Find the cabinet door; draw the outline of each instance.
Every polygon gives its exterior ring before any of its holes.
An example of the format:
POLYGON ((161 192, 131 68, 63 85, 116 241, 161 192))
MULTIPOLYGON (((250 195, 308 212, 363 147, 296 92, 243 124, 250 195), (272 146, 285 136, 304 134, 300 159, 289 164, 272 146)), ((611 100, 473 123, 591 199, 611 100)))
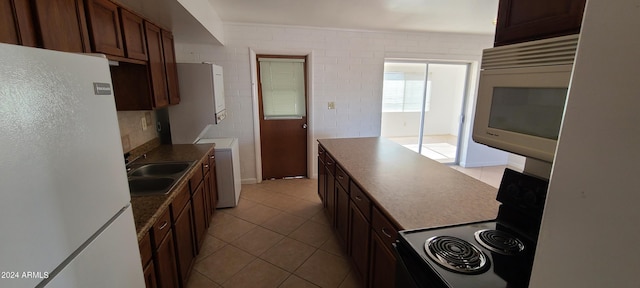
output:
POLYGON ((39 33, 41 40, 42 48, 68 52, 91 52, 89 39, 85 15, 85 9, 83 0, 34 0, 33 3, 37 20, 39 33))
POLYGON ((326 208, 327 216, 329 217, 329 221, 331 226, 335 227, 335 223, 336 201, 335 202, 336 196, 336 185, 335 178, 333 174, 329 173, 327 168, 326 193, 326 208))
POLYGON ((194 244, 193 234, 192 211, 191 204, 189 201, 184 208, 176 218, 174 226, 174 229, 176 245, 177 263, 179 268, 179 275, 184 288, 189 277, 188 276, 193 266, 196 254, 194 244))
POLYGON ((335 220, 337 232, 342 245, 348 253, 348 246, 347 244, 349 240, 348 238, 349 232, 349 221, 348 217, 349 211, 349 195, 345 189, 339 183, 336 186, 336 220, 335 220))
POLYGON ((196 247, 199 254, 206 232, 206 222, 205 217, 208 215, 205 215, 205 204, 203 195, 204 187, 202 181, 192 196, 192 200, 194 221, 195 231, 196 247))
POLYGON ((107 0, 87 0, 88 21, 90 29, 94 52, 103 53, 116 56, 124 56, 124 49, 121 32, 119 10, 117 5, 107 0))
POLYGON ((390 288, 395 287, 395 280, 396 260, 394 255, 385 244, 378 234, 372 231, 371 234, 370 271, 369 269, 369 287, 378 288, 390 288))
POLYGON ((28 0, 0 0, 0 42, 35 47, 37 44, 35 29, 33 19, 31 5, 28 0))
POLYGON ((495 42, 495 46, 510 44, 553 37, 579 33, 586 0, 540 0, 536 1, 520 0, 500 0, 496 27, 495 42))
POLYGON ((146 39, 145 37, 143 19, 140 17, 124 9, 120 8, 120 12, 122 31, 126 57, 128 58, 146 61, 148 60, 147 53, 146 39))
POLYGON ((178 84, 177 67, 175 58, 174 41, 173 35, 169 31, 162 30, 161 36, 162 38, 162 45, 163 49, 165 66, 167 81, 167 87, 169 99, 169 104, 174 105, 180 102, 179 88, 178 84))
POLYGON ((351 202, 349 220, 350 218, 350 253, 364 287, 366 287, 367 274, 369 265, 369 253, 370 231, 370 224, 353 202, 351 202))
POLYGON ((154 105, 155 108, 159 108, 167 106, 169 102, 167 91, 166 75, 165 70, 164 57, 162 48, 161 29, 151 23, 144 21, 145 29, 145 33, 147 41, 148 65, 151 81, 152 93, 154 105))
POLYGON ((326 172, 324 160, 324 149, 322 149, 319 145, 318 150, 318 195, 324 207, 326 207, 326 172))
POLYGON ((145 286, 148 288, 156 288, 158 287, 157 283, 155 267, 153 263, 154 262, 150 262, 144 269, 143 271, 145 279, 145 286))
POLYGON ((178 276, 175 256, 174 239, 172 233, 167 233, 166 237, 163 240, 157 247, 156 254, 156 261, 155 265, 157 270, 157 278, 159 287, 179 287, 179 280, 178 276))

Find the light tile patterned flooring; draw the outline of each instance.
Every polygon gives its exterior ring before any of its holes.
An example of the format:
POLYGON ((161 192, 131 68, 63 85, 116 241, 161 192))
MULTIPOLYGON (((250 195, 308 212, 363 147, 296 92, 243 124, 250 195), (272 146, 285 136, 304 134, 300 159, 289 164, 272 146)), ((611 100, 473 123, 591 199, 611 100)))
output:
MULTIPOLYGON (((267 180, 259 184, 243 185, 240 202, 237 207, 217 210, 207 234, 202 250, 199 254, 188 282, 187 288, 213 287, 361 287, 353 270, 349 258, 342 250, 335 235, 330 227, 317 194, 317 179, 267 180)), ((474 168, 469 169, 456 166, 451 167, 497 187, 505 166, 474 168)))

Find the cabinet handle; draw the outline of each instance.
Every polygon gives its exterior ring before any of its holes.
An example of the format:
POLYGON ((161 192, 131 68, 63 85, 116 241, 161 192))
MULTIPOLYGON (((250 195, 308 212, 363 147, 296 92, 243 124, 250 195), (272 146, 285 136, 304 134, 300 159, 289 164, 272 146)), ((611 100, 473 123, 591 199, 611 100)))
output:
POLYGON ((168 223, 166 220, 159 228, 159 230, 163 230, 168 224, 168 223))
POLYGON ((210 167, 208 166, 210 165, 206 164, 203 166, 208 169, 210 167))
POLYGON ((392 238, 392 235, 387 232, 384 226, 381 230, 382 233, 389 238, 392 238))
POLYGON ((358 195, 356 195, 355 198, 356 200, 361 201, 362 201, 362 198, 358 195))
POLYGON ((338 178, 341 180, 345 178, 341 175, 338 175, 338 178))
POLYGON ((327 161, 327 165, 330 166, 334 165, 334 163, 330 161, 327 161))
POLYGON ((211 158, 209 159, 215 159, 215 156, 213 155, 209 157, 211 158))

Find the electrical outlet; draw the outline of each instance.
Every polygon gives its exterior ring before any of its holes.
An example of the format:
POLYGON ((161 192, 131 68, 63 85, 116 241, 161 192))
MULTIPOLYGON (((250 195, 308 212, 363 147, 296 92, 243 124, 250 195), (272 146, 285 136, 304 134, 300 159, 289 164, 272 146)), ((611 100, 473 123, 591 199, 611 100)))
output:
POLYGON ((142 129, 144 131, 146 131, 148 127, 147 124, 146 117, 142 117, 141 119, 142 129))
POLYGON ((328 102, 328 109, 335 109, 335 102, 328 102))

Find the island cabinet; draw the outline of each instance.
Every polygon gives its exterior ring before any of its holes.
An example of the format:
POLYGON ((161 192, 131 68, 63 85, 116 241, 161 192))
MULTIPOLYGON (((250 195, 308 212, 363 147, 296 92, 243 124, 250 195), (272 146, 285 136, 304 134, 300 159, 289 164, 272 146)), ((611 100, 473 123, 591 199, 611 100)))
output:
POLYGON ((369 277, 369 287, 383 288, 388 287, 395 287, 395 281, 396 259, 393 250, 393 243, 397 240, 398 231, 385 216, 381 213, 377 207, 373 207, 372 215, 370 260, 369 277))
POLYGON ((361 283, 366 287, 369 264, 369 256, 371 228, 371 202, 368 196, 362 190, 359 186, 352 181, 350 184, 349 231, 349 239, 350 255, 360 278, 361 283))
POLYGON ((349 250, 349 221, 348 217, 349 213, 349 177, 342 167, 340 165, 336 165, 335 204, 335 226, 340 242, 348 254, 349 250))
POLYGON ((323 204, 323 207, 325 207, 326 201, 325 202, 326 194, 326 185, 327 173, 325 167, 325 152, 322 146, 318 146, 318 162, 317 160, 318 168, 318 195, 323 204))
POLYGON ((27 46, 36 47, 37 45, 36 33, 32 13, 32 7, 29 0, 0 0, 0 42, 27 46))
POLYGON ((322 153, 324 160, 319 159, 319 171, 324 170, 323 183, 318 184, 318 194, 327 196, 321 198, 327 214, 335 230, 342 247, 351 258, 363 287, 395 287, 395 258, 392 245, 396 240, 398 229, 373 203, 371 199, 344 167, 323 147, 319 144, 318 151, 322 153))
POLYGON ((327 153, 326 156, 325 170, 326 172, 326 180, 325 191, 323 192, 326 196, 325 201, 326 203, 324 204, 326 213, 329 219, 329 223, 333 226, 335 225, 335 218, 336 204, 335 197, 336 199, 335 186, 335 162, 332 156, 327 153))
POLYGON ((522 0, 500 0, 499 5, 494 45, 498 46, 548 38, 579 33, 586 0, 540 0, 536 1, 522 0))

